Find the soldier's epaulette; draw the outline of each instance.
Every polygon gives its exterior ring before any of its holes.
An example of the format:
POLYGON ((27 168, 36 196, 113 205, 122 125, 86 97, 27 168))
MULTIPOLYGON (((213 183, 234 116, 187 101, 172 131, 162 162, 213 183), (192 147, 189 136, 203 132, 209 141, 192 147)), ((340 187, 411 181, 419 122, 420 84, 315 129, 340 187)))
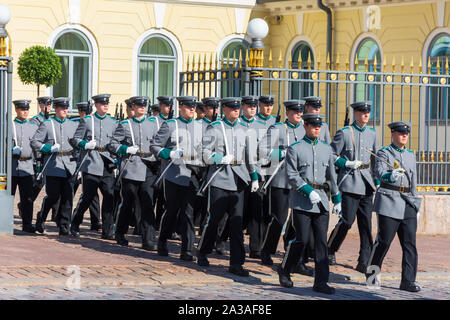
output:
POLYGON ((121 122, 118 120, 117 119, 115 123, 118 124, 121 122))
POLYGON ((320 140, 319 141, 326 145, 329 145, 326 141, 320 140))
POLYGON ((239 124, 247 128, 248 128, 248 125, 244 123, 239 121, 239 124))
POLYGON ((122 124, 128 123, 128 120, 123 120, 119 123, 122 124))
POLYGON ((113 117, 108 115, 108 117, 112 120, 116 121, 117 120, 113 117))
POLYGON ((348 126, 346 126, 341 129, 342 130, 349 129, 351 127, 348 126))
POLYGON ((275 126, 278 125, 283 125, 283 122, 278 122, 274 124, 275 126))
POLYGON ((37 119, 39 117, 36 115, 31 118, 33 119, 37 119))
POLYGON ((371 127, 368 128, 372 130, 375 132, 376 132, 375 128, 371 127))
POLYGON ((48 119, 45 119, 44 122, 50 122, 52 120, 48 119))
POLYGON ((259 120, 256 121, 260 123, 264 125, 265 125, 265 123, 259 120))
POLYGON ((175 119, 168 119, 170 120, 165 121, 169 123, 170 122, 175 122, 175 119))
POLYGON ((407 151, 414 154, 414 151, 411 150, 407 148, 405 148, 407 151))
POLYGON ((148 121, 153 121, 151 122, 155 121, 155 117, 153 116, 151 117, 150 118, 149 116, 148 121))
POLYGON ((389 150, 389 147, 383 147, 380 149, 385 150, 389 150))
POLYGON ((301 143, 301 141, 297 141, 293 143, 289 146, 291 147, 300 143, 301 143))
POLYGON ((71 119, 67 119, 71 122, 77 123, 78 121, 73 120, 71 119))
POLYGON ((218 121, 212 122, 211 125, 213 125, 213 126, 221 123, 220 122, 218 119, 218 121))
POLYGON ((87 115, 84 117, 82 117, 87 119, 93 117, 91 115, 87 115))

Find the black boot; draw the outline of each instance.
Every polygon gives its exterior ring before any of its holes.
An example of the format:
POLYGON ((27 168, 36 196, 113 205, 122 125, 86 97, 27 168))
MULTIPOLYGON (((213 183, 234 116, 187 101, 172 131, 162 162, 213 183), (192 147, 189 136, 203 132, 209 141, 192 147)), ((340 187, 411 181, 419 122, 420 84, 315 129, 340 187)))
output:
POLYGON ((215 249, 217 254, 220 255, 225 255, 226 253, 225 242, 219 240, 216 242, 216 246, 215 249))
POLYGON ((330 253, 332 254, 328 254, 329 265, 336 265, 336 258, 334 253, 330 253))
POLYGON ((142 243, 142 247, 144 250, 151 251, 157 251, 158 247, 154 242, 147 241, 142 243))
POLYGON ((197 263, 199 266, 203 266, 207 267, 209 266, 209 262, 205 254, 199 253, 198 252, 197 259, 197 263))
POLYGON ((335 293, 335 289, 329 286, 328 285, 326 282, 324 282, 315 284, 314 283, 313 290, 314 291, 326 294, 333 294, 335 293))
POLYGON ((25 232, 34 234, 36 231, 35 227, 34 227, 30 224, 28 225, 23 225, 22 227, 22 231, 25 232))
POLYGON ((399 289, 411 292, 419 292, 421 290, 420 286, 417 285, 413 282, 401 282, 399 289))
POLYGON ((80 227, 72 224, 70 228, 70 232, 72 236, 76 237, 80 237, 79 228, 80 227))
POLYGON ((293 287, 293 283, 290 277, 290 275, 280 264, 277 268, 277 273, 278 271, 280 285, 284 287, 289 288, 293 287))
POLYGON ((263 250, 262 249, 260 256, 261 254, 261 261, 263 265, 273 265, 273 261, 269 253, 268 253, 263 250))
POLYGON ((181 252, 180 257, 181 260, 188 261, 194 261, 195 259, 193 255, 187 252, 181 252))
POLYGON ((115 238, 115 239, 117 243, 118 244, 122 246, 128 246, 128 241, 125 237, 124 234, 120 234, 116 233, 115 238))
POLYGON ((229 272, 239 276, 246 277, 250 276, 249 275, 249 272, 240 265, 230 265, 229 269, 228 270, 229 272))
POLYGON ((158 255, 163 256, 168 256, 169 252, 167 246, 167 241, 159 240, 158 241, 157 249, 158 255))
POLYGON ((303 262, 299 262, 293 269, 292 272, 295 273, 301 274, 307 276, 313 276, 314 272, 311 268, 307 267, 303 262))

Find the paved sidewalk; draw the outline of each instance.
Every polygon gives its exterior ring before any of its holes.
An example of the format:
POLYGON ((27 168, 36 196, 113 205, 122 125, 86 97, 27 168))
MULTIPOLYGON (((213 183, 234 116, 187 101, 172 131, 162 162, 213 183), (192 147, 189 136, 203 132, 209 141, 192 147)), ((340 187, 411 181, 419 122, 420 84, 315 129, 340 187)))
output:
POLYGON ((195 263, 179 260, 180 245, 179 241, 169 241, 170 257, 160 257, 154 252, 149 252, 140 248, 140 237, 131 235, 127 236, 130 241, 130 247, 120 247, 114 241, 102 240, 99 232, 90 231, 86 222, 81 229, 81 238, 59 237, 53 222, 48 223, 47 235, 29 235, 20 231, 20 220, 16 216, 16 228, 14 236, 0 236, 0 299, 106 299, 309 299, 450 299, 450 236, 419 236, 417 242, 419 257, 419 266, 418 281, 424 289, 417 295, 398 290, 401 268, 401 249, 398 239, 394 240, 383 265, 381 290, 370 289, 366 285, 364 275, 355 271, 359 246, 358 236, 349 236, 336 256, 338 265, 330 267, 330 278, 332 285, 338 289, 336 295, 326 296, 314 293, 311 289, 313 278, 294 274, 293 279, 295 287, 291 289, 280 288, 275 266, 281 262, 283 250, 280 242, 279 250, 274 257, 275 265, 270 267, 261 265, 259 260, 247 258, 245 265, 252 277, 242 279, 227 272, 228 256, 209 255, 210 267, 200 267, 195 263), (80 274, 80 289, 70 290, 75 274, 80 274))

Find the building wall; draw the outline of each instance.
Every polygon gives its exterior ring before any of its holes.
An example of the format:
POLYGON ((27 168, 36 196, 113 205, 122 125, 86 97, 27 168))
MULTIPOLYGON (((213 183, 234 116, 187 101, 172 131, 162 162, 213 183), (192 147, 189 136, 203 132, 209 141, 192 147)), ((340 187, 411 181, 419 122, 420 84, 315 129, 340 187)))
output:
MULTIPOLYGON (((171 36, 180 49, 178 71, 185 68, 187 57, 192 61, 192 55, 202 55, 202 62, 205 53, 209 54, 218 52, 225 39, 236 37, 243 38, 251 11, 251 1, 246 1, 247 7, 227 5, 225 1, 211 1, 211 6, 202 5, 153 3, 149 1, 89 0, 44 0, 40 1, 20 0, 5 0, 1 2, 9 7, 12 18, 6 27, 12 39, 12 55, 14 59, 13 99, 32 99, 31 116, 37 112, 36 102, 37 90, 35 86, 22 84, 17 74, 17 61, 21 53, 27 48, 33 45, 48 45, 55 33, 64 26, 70 26, 70 22, 79 22, 72 25, 82 28, 92 35, 94 47, 98 47, 98 62, 94 69, 94 84, 92 94, 101 93, 112 93, 111 104, 119 103, 136 93, 137 71, 137 59, 134 51, 139 45, 138 40, 143 35, 152 31, 160 31, 171 36), (156 11, 164 18, 154 16, 156 11)), ((39 93, 43 95, 47 92, 42 86, 39 93)))

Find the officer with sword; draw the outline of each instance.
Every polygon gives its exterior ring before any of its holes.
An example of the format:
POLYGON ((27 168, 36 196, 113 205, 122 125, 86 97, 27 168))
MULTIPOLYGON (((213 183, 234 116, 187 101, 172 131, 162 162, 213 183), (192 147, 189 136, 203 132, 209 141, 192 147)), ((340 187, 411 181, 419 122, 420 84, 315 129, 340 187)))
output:
POLYGON ((116 167, 115 157, 106 148, 110 141, 117 126, 116 120, 108 115, 109 103, 110 94, 100 94, 92 97, 97 111, 93 114, 81 118, 77 129, 71 142, 74 147, 81 149, 81 161, 79 169, 83 176, 83 192, 81 202, 76 213, 73 218, 70 231, 73 236, 79 237, 79 227, 83 220, 84 213, 89 207, 99 188, 103 196, 101 217, 102 215, 102 239, 114 240, 113 227, 114 221, 113 216, 114 194, 114 170, 116 167))
POLYGON ((335 254, 339 249, 356 218, 360 237, 360 249, 356 270, 362 273, 366 272, 369 256, 373 246, 372 231, 372 203, 373 195, 380 180, 374 178, 373 171, 374 165, 373 156, 362 149, 367 149, 374 153, 378 151, 378 143, 376 130, 367 125, 370 118, 372 101, 360 101, 352 104, 354 122, 350 125, 338 130, 331 144, 336 158, 335 165, 339 169, 338 178, 338 185, 342 194, 342 216, 329 237, 328 244, 329 261, 330 265, 336 264, 335 254))

